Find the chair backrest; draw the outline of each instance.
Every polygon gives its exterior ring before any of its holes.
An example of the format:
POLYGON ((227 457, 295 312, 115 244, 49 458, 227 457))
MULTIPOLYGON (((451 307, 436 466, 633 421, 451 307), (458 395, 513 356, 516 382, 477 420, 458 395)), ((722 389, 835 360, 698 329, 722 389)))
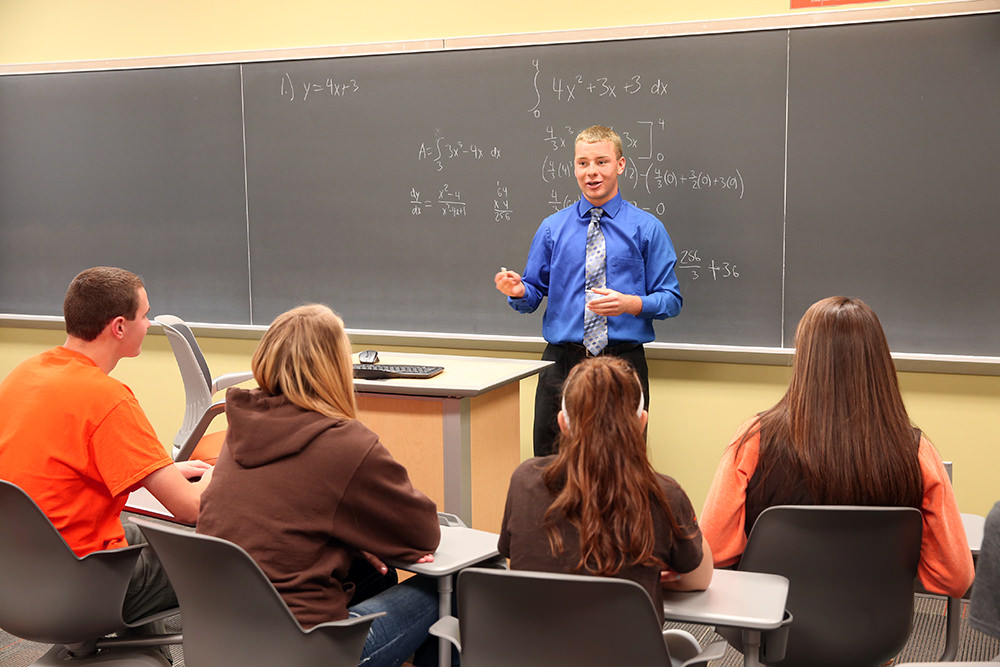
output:
POLYGON ((22 490, 12 483, 0 480, 0 627, 16 636, 36 642, 56 644, 74 644, 91 640, 128 627, 122 617, 122 606, 133 566, 142 546, 95 552, 79 559, 35 502, 22 490))
POLYGON ((177 594, 183 616, 184 630, 183 647, 186 666, 243 667, 249 665, 332 666, 357 666, 374 615, 321 624, 305 632, 264 573, 246 551, 229 541, 142 519, 132 519, 138 524, 159 558, 177 594))
POLYGON ((670 657, 664 641, 659 617, 646 590, 631 580, 565 574, 470 568, 460 572, 457 589, 463 667, 490 667, 494 666, 545 667, 563 664, 578 667, 606 667, 610 665, 670 665, 670 657))
POLYGON ((186 355, 189 350, 197 367, 201 374, 201 378, 207 387, 211 388, 212 378, 208 364, 193 333, 187 323, 173 315, 165 314, 157 316, 153 319, 164 328, 175 355, 179 357, 175 343, 180 346, 180 350, 186 355))
POLYGON ((177 362, 182 378, 185 394, 185 411, 182 425, 172 441, 176 449, 184 445, 207 409, 212 403, 212 378, 206 361, 190 329, 184 321, 172 315, 159 315, 153 319, 163 328, 177 362))
POLYGON ((790 580, 787 608, 792 615, 784 661, 767 664, 817 667, 881 665, 898 653, 907 640, 912 624, 915 579, 920 555, 922 519, 919 509, 902 507, 814 506, 774 506, 763 511, 753 526, 738 569, 781 574, 790 580))

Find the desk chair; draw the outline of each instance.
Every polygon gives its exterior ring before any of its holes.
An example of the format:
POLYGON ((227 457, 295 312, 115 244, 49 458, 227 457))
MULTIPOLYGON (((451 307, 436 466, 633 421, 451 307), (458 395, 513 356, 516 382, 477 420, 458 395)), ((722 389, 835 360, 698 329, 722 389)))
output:
POLYGON ((76 556, 37 504, 16 485, 0 480, 0 627, 14 635, 30 641, 54 645, 33 665, 67 667, 93 665, 129 667, 164 667, 169 663, 155 647, 181 643, 181 635, 109 638, 105 635, 136 627, 177 613, 177 609, 161 612, 130 623, 122 618, 122 608, 132 569, 143 547, 139 545, 92 553, 81 558, 76 556))
POLYGON ((659 617, 646 590, 631 580, 604 577, 508 570, 469 568, 458 574, 458 618, 446 616, 431 627, 431 634, 448 639, 460 650, 462 667, 549 667, 562 664, 577 667, 606 667, 610 665, 633 665, 675 667, 702 666, 725 655, 725 642, 715 642, 703 651, 691 633, 677 630, 662 631, 659 617))
POLYGON ((202 459, 214 463, 224 439, 224 431, 204 435, 215 417, 224 412, 224 400, 213 402, 213 396, 221 390, 253 378, 252 372, 229 373, 213 378, 203 354, 189 326, 177 316, 163 314, 153 319, 163 328, 178 364, 184 385, 186 406, 182 426, 173 440, 173 459, 180 461, 191 458, 202 459))
POLYGON ((304 630, 258 565, 246 551, 229 541, 144 519, 133 518, 157 554, 173 585, 179 599, 185 629, 183 641, 185 664, 189 667, 247 667, 251 665, 280 665, 294 667, 354 667, 358 664, 371 623, 381 613, 320 624, 308 630, 304 630))
MULTIPOLYGON (((790 582, 787 608, 793 619, 782 638, 780 632, 764 633, 761 660, 765 664, 786 667, 861 667, 882 665, 898 653, 910 635, 914 605, 914 583, 920 556, 922 518, 919 509, 900 507, 820 506, 773 506, 762 512, 753 526, 738 569, 784 575, 790 582)), ((721 627, 716 630, 740 650, 739 634, 721 627)))

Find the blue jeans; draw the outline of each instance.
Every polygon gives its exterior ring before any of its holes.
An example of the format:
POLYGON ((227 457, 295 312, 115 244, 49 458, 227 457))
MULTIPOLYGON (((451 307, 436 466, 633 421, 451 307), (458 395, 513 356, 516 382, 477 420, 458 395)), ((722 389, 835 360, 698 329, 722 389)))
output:
POLYGON ((415 576, 349 608, 349 612, 352 617, 385 611, 386 615, 375 619, 371 626, 364 648, 360 665, 367 667, 399 667, 407 658, 416 653, 416 665, 429 667, 437 663, 437 638, 428 635, 428 628, 438 619, 438 597, 435 579, 427 577, 415 576))

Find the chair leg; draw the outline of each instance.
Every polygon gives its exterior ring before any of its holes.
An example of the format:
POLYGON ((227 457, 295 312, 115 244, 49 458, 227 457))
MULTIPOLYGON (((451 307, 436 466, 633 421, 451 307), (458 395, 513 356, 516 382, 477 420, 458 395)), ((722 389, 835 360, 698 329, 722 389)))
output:
POLYGON ((169 661, 160 653, 154 649, 137 651, 101 651, 84 655, 73 655, 66 646, 55 645, 45 654, 31 665, 34 667, 170 667, 169 661))
POLYGON ((949 597, 946 600, 946 633, 945 647, 939 662, 952 662, 956 659, 959 648, 961 629, 961 598, 949 597))

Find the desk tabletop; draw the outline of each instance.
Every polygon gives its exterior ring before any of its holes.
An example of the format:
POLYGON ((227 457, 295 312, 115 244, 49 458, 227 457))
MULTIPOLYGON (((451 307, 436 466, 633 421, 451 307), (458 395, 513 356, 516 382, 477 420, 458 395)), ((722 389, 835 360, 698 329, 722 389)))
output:
POLYGON ((440 544, 434 555, 435 561, 428 563, 408 563, 389 560, 389 564, 399 569, 434 577, 442 577, 499 555, 497 548, 498 534, 465 527, 451 526, 442 526, 440 544))
POLYGON ((125 505, 124 511, 130 512, 150 517, 179 523, 169 510, 168 510, 145 487, 141 487, 130 493, 125 505))
MULTIPOLYGON (((435 561, 428 563, 407 563, 396 561, 390 561, 391 565, 400 569, 435 577, 445 576, 498 555, 497 543, 499 535, 462 526, 441 526, 441 542, 435 552, 435 561)), ((173 515, 148 491, 143 487, 131 493, 125 507, 126 511, 175 522, 173 515)))
MULTIPOLYGON (((552 363, 547 361, 473 356, 417 354, 379 351, 379 363, 388 364, 442 366, 445 370, 435 377, 424 379, 398 378, 379 380, 354 379, 356 391, 363 392, 442 397, 468 397, 477 396, 509 383, 514 382, 534 374, 552 363)), ((356 353, 351 359, 355 364, 359 361, 356 353)))
POLYGON ((761 630, 772 629, 779 626, 783 620, 789 585, 788 579, 779 575, 731 570, 716 569, 710 586, 704 591, 691 592, 663 591, 664 615, 666 620, 761 630))
POLYGON ((966 513, 961 514, 963 523, 970 549, 973 555, 979 554, 984 536, 985 518, 984 516, 966 513))

